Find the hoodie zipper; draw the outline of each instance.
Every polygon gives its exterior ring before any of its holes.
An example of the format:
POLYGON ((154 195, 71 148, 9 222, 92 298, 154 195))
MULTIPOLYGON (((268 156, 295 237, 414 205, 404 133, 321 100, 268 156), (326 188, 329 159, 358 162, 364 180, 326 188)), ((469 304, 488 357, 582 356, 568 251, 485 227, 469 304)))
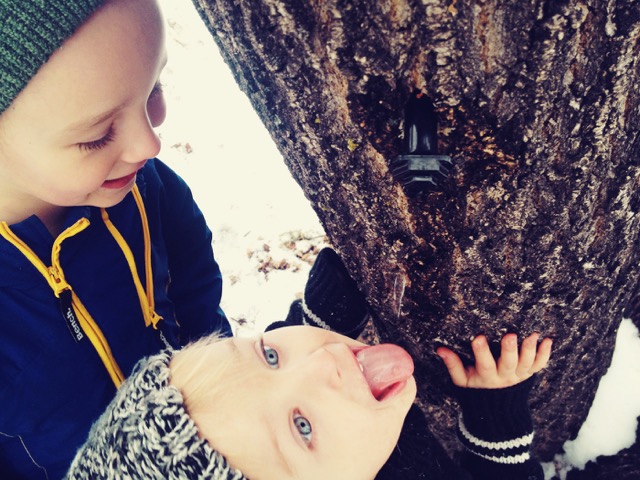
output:
MULTIPOLYGON (((62 242, 87 228, 90 224, 88 219, 82 218, 61 233, 55 240, 53 245, 51 266, 46 266, 34 252, 11 230, 6 222, 0 220, 0 234, 11 243, 31 262, 47 281, 59 302, 60 311, 74 340, 79 343, 86 335, 91 342, 108 372, 116 388, 122 384, 124 376, 113 355, 106 339, 99 327, 66 280, 60 262, 60 255, 62 242)), ((160 337, 164 344, 169 344, 157 326, 162 317, 155 312, 150 233, 145 207, 137 185, 133 185, 132 194, 140 214, 144 241, 145 287, 143 287, 138 274, 134 256, 126 241, 112 222, 106 210, 101 208, 102 219, 112 236, 121 249, 129 267, 138 297, 146 326, 150 326, 159 331, 160 337)))
POLYGON ((58 300, 62 315, 76 342, 82 340, 84 335, 90 340, 108 372, 115 386, 119 387, 123 380, 124 376, 114 357, 103 333, 66 280, 60 265, 60 257, 61 245, 63 241, 87 228, 91 224, 87 218, 81 218, 74 224, 61 233, 53 243, 51 265, 47 267, 29 246, 13 233, 6 222, 0 222, 0 234, 17 248, 31 262, 47 281, 55 296, 58 300))

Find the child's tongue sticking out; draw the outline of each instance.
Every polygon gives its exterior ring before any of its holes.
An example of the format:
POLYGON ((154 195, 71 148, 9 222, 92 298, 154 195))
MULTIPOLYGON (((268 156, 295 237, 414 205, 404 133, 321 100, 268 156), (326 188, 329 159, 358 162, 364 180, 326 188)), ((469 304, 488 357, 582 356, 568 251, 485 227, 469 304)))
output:
POLYGON ((387 398, 404 385, 407 379, 413 374, 414 366, 412 359, 408 353, 402 348, 396 345, 390 344, 380 344, 360 350, 356 355, 356 357, 363 369, 364 376, 374 397, 379 400, 387 398))

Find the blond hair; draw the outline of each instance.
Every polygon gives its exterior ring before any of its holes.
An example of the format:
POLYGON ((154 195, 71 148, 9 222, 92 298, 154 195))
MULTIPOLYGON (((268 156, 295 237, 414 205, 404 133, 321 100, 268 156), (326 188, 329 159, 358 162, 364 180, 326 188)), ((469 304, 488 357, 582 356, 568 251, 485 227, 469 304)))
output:
POLYGON ((215 355, 215 362, 211 361, 212 357, 213 347, 224 342, 233 342, 233 338, 225 338, 218 334, 213 334, 188 345, 174 355, 171 361, 171 383, 182 393, 185 409, 198 428, 200 437, 207 441, 214 450, 218 450, 224 455, 242 455, 242 465, 235 465, 236 468, 245 469, 250 465, 254 471, 259 467, 255 458, 242 452, 225 451, 224 444, 218 444, 225 439, 219 437, 216 432, 206 428, 199 421, 204 418, 211 418, 210 414, 223 414, 219 407, 224 404, 227 409, 231 404, 234 409, 241 411, 251 408, 255 400, 253 396, 246 393, 253 389, 268 388, 263 377, 259 378, 254 368, 243 368, 248 361, 231 354, 221 359, 219 354, 215 355))
POLYGON ((171 383, 177 387, 183 395, 187 411, 199 410, 206 398, 211 399, 212 395, 215 396, 217 391, 223 388, 222 379, 233 359, 228 358, 215 364, 207 364, 207 351, 211 346, 228 339, 217 332, 193 342, 174 354, 170 364, 171 374, 171 383))

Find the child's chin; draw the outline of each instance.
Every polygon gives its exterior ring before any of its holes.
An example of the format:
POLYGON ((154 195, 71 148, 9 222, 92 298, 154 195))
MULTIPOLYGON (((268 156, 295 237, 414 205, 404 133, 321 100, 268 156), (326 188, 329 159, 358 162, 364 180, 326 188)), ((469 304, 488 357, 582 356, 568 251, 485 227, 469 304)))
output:
POLYGON ((377 400, 382 403, 390 402, 398 404, 406 408, 407 412, 416 397, 417 389, 414 377, 412 375, 409 379, 399 382, 397 382, 387 388, 378 394, 377 400))
POLYGON ((86 205, 101 208, 110 208, 120 203, 131 190, 131 188, 114 190, 105 189, 101 189, 93 194, 92 194, 86 205))

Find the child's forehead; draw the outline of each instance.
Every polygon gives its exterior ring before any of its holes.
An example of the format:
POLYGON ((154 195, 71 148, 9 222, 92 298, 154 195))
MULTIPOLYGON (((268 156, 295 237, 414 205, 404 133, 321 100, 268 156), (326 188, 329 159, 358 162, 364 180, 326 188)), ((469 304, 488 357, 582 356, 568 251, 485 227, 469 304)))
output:
POLYGON ((330 330, 306 325, 294 325, 275 329, 264 333, 265 340, 274 340, 281 341, 285 344, 294 348, 306 346, 313 347, 321 344, 340 343, 353 347, 364 346, 363 343, 330 330))
POLYGON ((56 128, 67 130, 81 128, 85 129, 124 107, 146 99, 166 62, 166 53, 164 33, 164 22, 155 0, 110 0, 80 27, 65 43, 63 47, 55 51, 24 89, 19 102, 33 106, 31 114, 40 115, 57 114, 56 128), (144 18, 144 29, 139 23, 144 18))
POLYGON ((0 114, 7 108, 41 67, 58 48, 103 4, 106 0, 49 0, 45 2, 30 0, 0 0, 0 71, 2 80, 0 84, 0 114))

